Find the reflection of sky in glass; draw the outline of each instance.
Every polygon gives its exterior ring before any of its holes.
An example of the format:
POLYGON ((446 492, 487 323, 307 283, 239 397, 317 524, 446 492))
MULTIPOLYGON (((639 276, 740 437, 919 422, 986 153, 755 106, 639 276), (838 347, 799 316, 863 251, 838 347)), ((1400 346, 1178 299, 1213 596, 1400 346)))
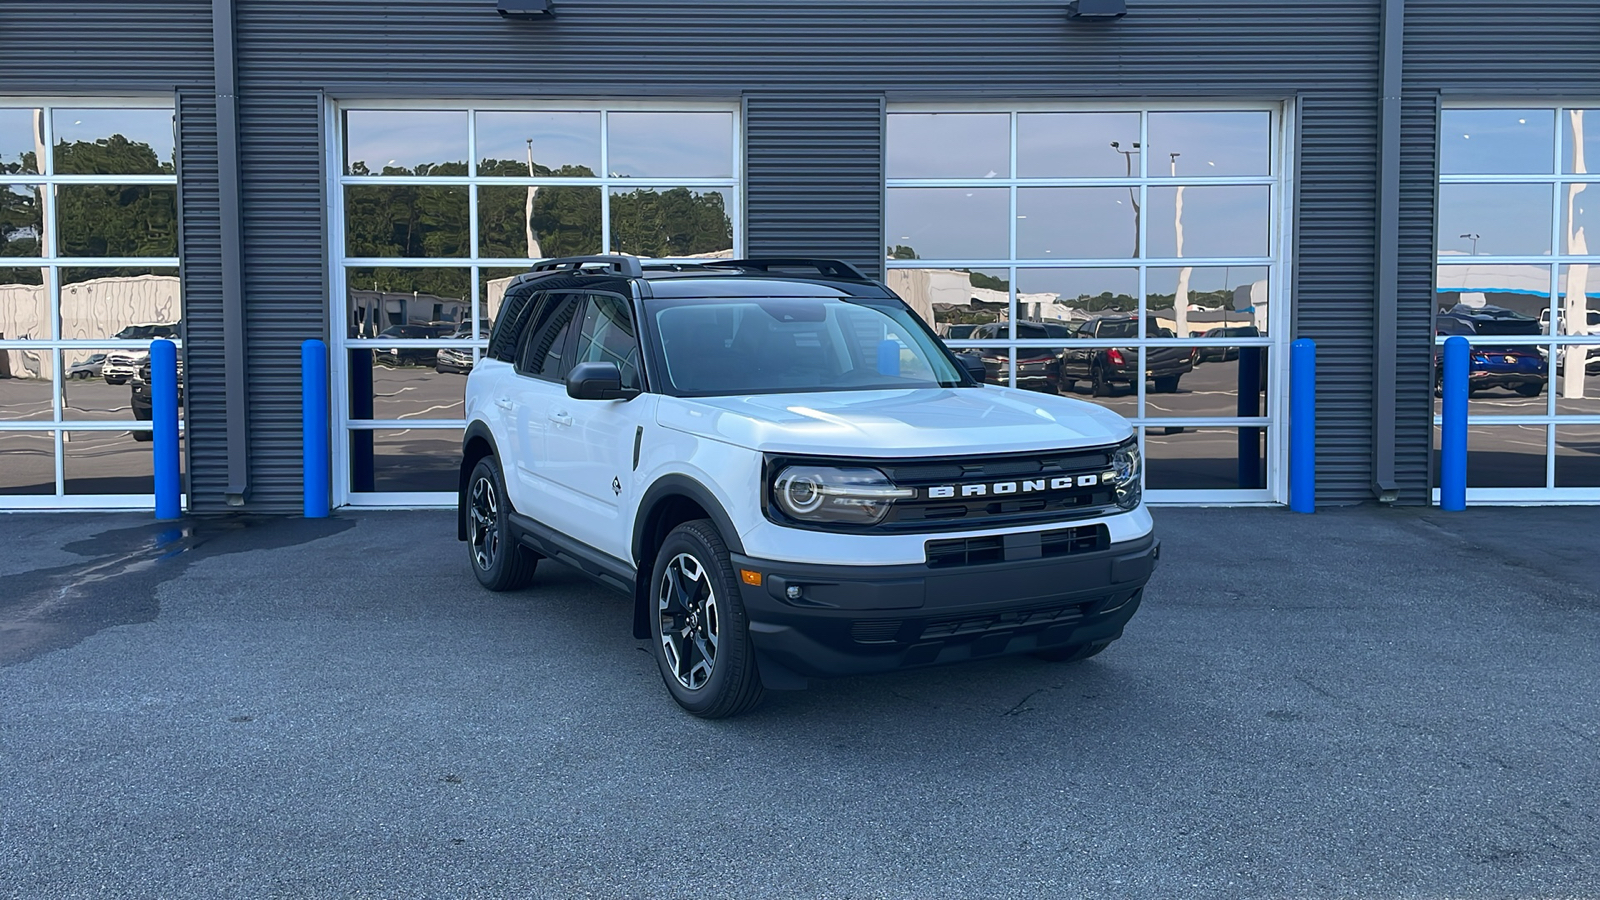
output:
POLYGON ((1017 164, 1019 177, 1124 177, 1140 175, 1140 158, 1133 145, 1140 140, 1139 114, 1135 113, 1028 113, 1017 116, 1017 164), (1110 145, 1114 141, 1121 145, 1117 149, 1110 145))
MULTIPOLYGON (((0 171, 8 171, 12 169, 20 170, 22 154, 36 152, 34 133, 34 109, 5 108, 0 110, 0 171)), ((34 169, 28 169, 31 173, 38 174, 34 169)))
POLYGON ((1154 177, 1171 177, 1173 169, 1172 153, 1180 154, 1175 164, 1179 178, 1217 176, 1262 176, 1271 174, 1270 161, 1271 118, 1269 112, 1245 112, 1153 112, 1149 114, 1148 130, 1149 176, 1154 177))
POLYGON ((1554 111, 1549 109, 1447 109, 1442 113, 1440 139, 1440 174, 1475 174, 1550 173, 1553 163, 1554 141, 1554 111))
POLYGON ((1017 254, 1020 259, 1093 258, 1128 258, 1136 256, 1137 225, 1129 188, 1024 188, 1018 190, 1017 254))
POLYGON ((893 188, 887 191, 886 230, 888 245, 909 245, 922 259, 1004 259, 1009 253, 1009 229, 1007 220, 1010 213, 1009 191, 1004 189, 925 188, 893 188))
POLYGON ((533 162, 555 170, 565 166, 585 167, 598 176, 600 168, 600 114, 591 112, 508 112, 480 111, 476 118, 476 151, 480 160, 505 160, 526 161, 529 149, 527 141, 532 138, 533 162))
POLYGON ((1010 141, 1009 114, 925 114, 897 113, 887 117, 886 174, 888 178, 961 178, 1010 177, 1010 141))
POLYGON ((421 111, 353 110, 346 113, 347 175, 355 162, 364 162, 372 174, 380 174, 385 167, 414 169, 420 164, 459 163, 464 165, 467 158, 467 114, 463 111, 421 111))
POLYGON ((734 151, 734 130, 732 114, 715 112, 615 112, 608 115, 609 168, 614 175, 625 177, 731 177, 734 151))
POLYGON ((93 142, 121 134, 131 142, 149 144, 162 164, 172 164, 174 159, 173 111, 169 109, 55 109, 52 114, 52 125, 56 144, 79 142, 93 142))
MULTIPOLYGON (((1229 267, 1190 267, 1189 289, 1191 293, 1230 292, 1268 280, 1267 267, 1243 266, 1229 267)), ((1152 295, 1174 295, 1177 285, 1182 269, 1177 267, 1163 268, 1154 267, 1147 270, 1146 281, 1147 292, 1152 295)))
POLYGON ((1563 171, 1572 174, 1593 174, 1600 170, 1600 110, 1569 110, 1562 113, 1562 126, 1565 131, 1563 143, 1563 171), (1584 165, 1581 169, 1575 163, 1576 137, 1582 135, 1584 147, 1584 165), (1575 118, 1579 127, 1573 127, 1575 118))
POLYGON ((1471 254, 1474 240, 1460 236, 1464 234, 1477 234, 1476 250, 1478 255, 1548 255, 1551 251, 1552 186, 1547 184, 1507 184, 1503 185, 1445 184, 1439 188, 1438 221, 1438 249, 1441 254, 1471 254))
MULTIPOLYGON (((1261 186, 1193 186, 1184 188, 1182 222, 1184 238, 1183 257, 1265 257, 1269 250, 1270 187, 1261 186)), ((1177 257, 1177 187, 1151 187, 1148 191, 1148 206, 1145 212, 1149 256, 1156 258, 1177 257)))
POLYGON ((1031 294, 1046 293, 1058 295, 1066 303, 1081 297, 1097 297, 1105 292, 1117 297, 1133 298, 1138 292, 1138 270, 1129 268, 1088 268, 1042 269, 1025 268, 1018 270, 1018 294, 1031 294))

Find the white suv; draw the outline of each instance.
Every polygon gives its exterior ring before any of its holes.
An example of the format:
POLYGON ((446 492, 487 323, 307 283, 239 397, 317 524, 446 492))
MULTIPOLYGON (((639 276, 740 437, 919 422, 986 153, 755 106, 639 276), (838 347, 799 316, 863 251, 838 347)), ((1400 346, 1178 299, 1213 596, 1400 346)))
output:
POLYGON ((478 579, 492 591, 524 587, 543 556, 559 560, 634 597, 634 635, 650 641, 665 683, 678 703, 693 714, 715 718, 745 711, 769 689, 804 688, 807 677, 872 672, 1022 652, 1064 661, 1089 658, 1118 637, 1137 607, 1160 550, 1141 493, 1141 460, 1130 425, 1116 414, 1086 402, 982 384, 981 359, 954 356, 897 296, 844 263, 825 260, 741 260, 657 265, 616 256, 549 260, 514 281, 506 292, 487 353, 468 378, 458 527, 478 579))

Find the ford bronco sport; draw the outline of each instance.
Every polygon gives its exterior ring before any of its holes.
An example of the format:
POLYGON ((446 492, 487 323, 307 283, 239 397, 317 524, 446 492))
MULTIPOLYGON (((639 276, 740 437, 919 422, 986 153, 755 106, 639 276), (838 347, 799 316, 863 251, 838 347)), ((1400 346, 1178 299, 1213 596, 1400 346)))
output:
POLYGON ((468 376, 457 524, 478 580, 492 591, 527 586, 541 557, 559 560, 633 597, 634 636, 649 641, 666 686, 680 706, 701 717, 720 717, 750 709, 767 689, 801 689, 809 677, 871 672, 1025 652, 1060 661, 1087 659, 1118 637, 1138 606, 1159 550, 1142 498, 1141 457, 1129 423, 1090 403, 982 384, 981 360, 954 356, 898 296, 845 263, 827 260, 725 260, 663 264, 611 256, 546 260, 508 286, 484 359, 468 376))

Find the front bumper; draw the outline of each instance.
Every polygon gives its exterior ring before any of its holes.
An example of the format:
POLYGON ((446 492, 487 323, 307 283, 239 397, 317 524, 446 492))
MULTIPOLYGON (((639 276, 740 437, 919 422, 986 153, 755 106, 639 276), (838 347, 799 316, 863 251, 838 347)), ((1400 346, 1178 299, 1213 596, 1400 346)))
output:
POLYGON ((816 565, 766 561, 734 554, 734 568, 760 572, 762 584, 740 586, 763 679, 773 688, 803 686, 803 678, 871 673, 1019 653, 1117 638, 1138 607, 1159 555, 1159 543, 1153 534, 1112 545, 1103 551, 1049 558, 936 568, 924 564, 873 567, 816 565), (786 599, 789 586, 801 588, 800 600, 786 599))

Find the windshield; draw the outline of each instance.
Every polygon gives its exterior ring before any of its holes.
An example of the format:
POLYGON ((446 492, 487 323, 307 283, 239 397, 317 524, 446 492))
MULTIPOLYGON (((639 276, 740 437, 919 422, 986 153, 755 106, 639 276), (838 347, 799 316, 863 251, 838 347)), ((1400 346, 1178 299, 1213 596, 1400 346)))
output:
POLYGON ((727 299, 645 301, 645 310, 663 351, 665 373, 675 393, 691 396, 952 387, 962 384, 964 378, 944 350, 903 305, 824 298, 741 298, 727 299))

